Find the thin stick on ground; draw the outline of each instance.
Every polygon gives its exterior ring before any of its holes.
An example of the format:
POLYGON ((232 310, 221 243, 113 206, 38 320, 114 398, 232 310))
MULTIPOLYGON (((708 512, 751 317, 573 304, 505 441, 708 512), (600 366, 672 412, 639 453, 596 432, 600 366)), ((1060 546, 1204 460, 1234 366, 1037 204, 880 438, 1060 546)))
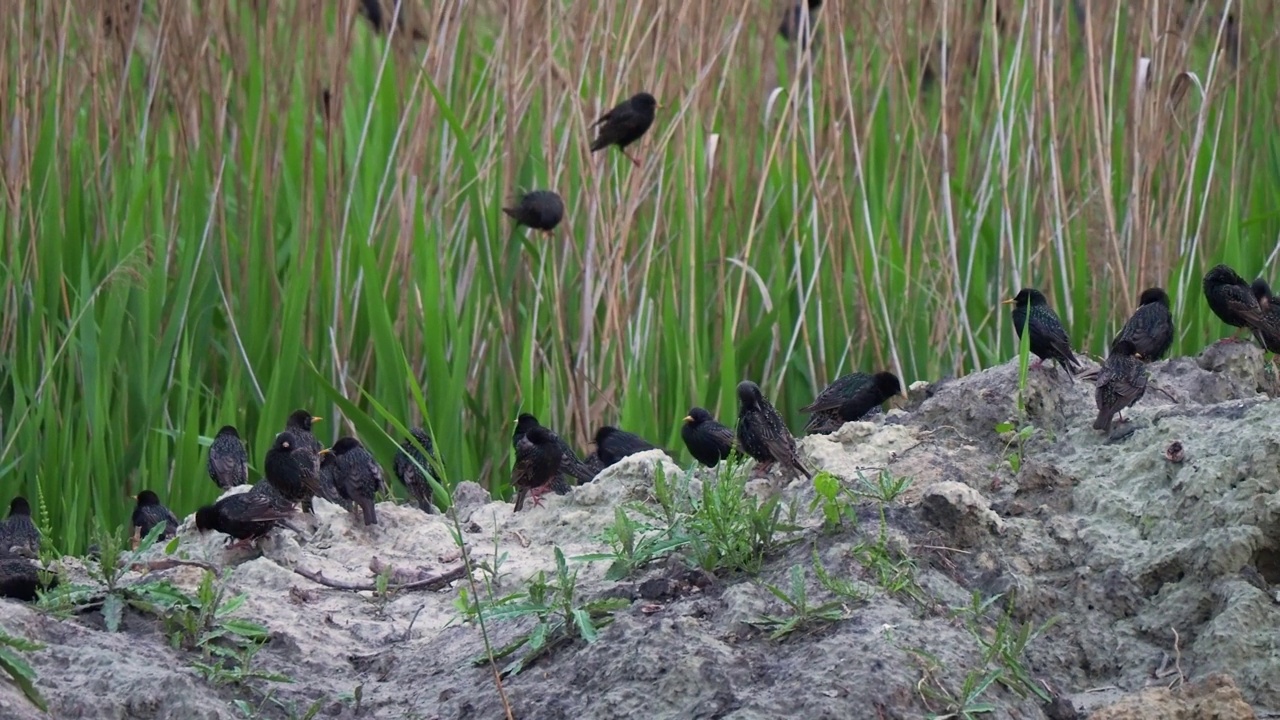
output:
MULTIPOLYGON (((467 575, 465 566, 460 565, 447 571, 421 580, 403 584, 388 584, 387 591, 436 590, 454 581, 461 579, 467 575)), ((326 577, 323 572, 297 567, 294 572, 318 584, 334 589, 357 592, 379 590, 375 583, 355 583, 337 580, 326 577)))

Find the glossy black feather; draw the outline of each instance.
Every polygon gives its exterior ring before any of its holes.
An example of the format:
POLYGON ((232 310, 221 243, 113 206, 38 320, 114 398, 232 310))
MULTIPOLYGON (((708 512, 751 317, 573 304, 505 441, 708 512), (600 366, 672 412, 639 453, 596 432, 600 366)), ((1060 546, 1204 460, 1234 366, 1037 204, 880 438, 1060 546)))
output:
POLYGON ((857 372, 841 376, 821 391, 815 400, 800 411, 812 414, 804 430, 809 433, 822 434, 833 432, 848 421, 859 420, 877 411, 882 404, 901 392, 901 383, 893 373, 883 372, 872 375, 857 372))
POLYGON ((1173 341, 1174 329, 1168 295, 1163 289, 1158 287, 1145 289, 1139 298, 1139 306, 1112 342, 1112 351, 1122 341, 1130 342, 1142 359, 1149 362, 1162 359, 1171 347, 1173 341))
POLYGON ((1070 340, 1057 315, 1048 305, 1045 296, 1037 290, 1030 288, 1023 288, 1013 300, 1012 320, 1017 337, 1021 339, 1024 325, 1028 327, 1030 334, 1030 351, 1042 360, 1055 360, 1068 370, 1069 374, 1078 370, 1080 365, 1071 348, 1070 340))
POLYGON ((131 521, 139 536, 146 537, 156 525, 165 525, 165 529, 160 532, 159 540, 169 540, 175 536, 180 523, 171 511, 162 504, 155 492, 148 490, 143 490, 136 496, 136 504, 132 514, 131 521))
POLYGON ((319 456, 304 445, 300 444, 299 439, 289 430, 277 435, 271 448, 267 451, 264 463, 264 473, 266 481, 286 500, 293 502, 308 501, 311 496, 322 494, 318 483, 319 469, 319 456))
POLYGON ((1095 402, 1098 409, 1098 414, 1093 426, 1096 430, 1110 431, 1112 427, 1112 417, 1117 413, 1134 404, 1144 395, 1147 383, 1147 373, 1142 359, 1137 357, 1133 343, 1127 340, 1121 340, 1116 345, 1106 359, 1095 382, 1095 402))
POLYGON ((440 479, 428 457, 437 461, 430 435, 423 428, 411 428, 410 433, 413 438, 407 438, 402 444, 393 461, 393 469, 398 479, 403 483, 422 511, 428 513, 434 512, 433 493, 428 477, 433 478, 439 483, 440 479), (416 446, 412 440, 418 441, 416 446))
POLYGON ((606 425, 599 428, 596 433, 594 439, 597 455, 600 461, 607 467, 611 466, 628 456, 649 450, 658 449, 655 445, 632 433, 621 430, 613 426, 606 425))
MULTIPOLYGON (((37 564, 26 558, 0 555, 0 597, 30 602, 38 599, 38 591, 42 589, 40 581, 40 568, 37 564)), ((52 575, 49 583, 43 589, 51 588, 57 586, 57 577, 52 575)))
POLYGON ((778 462, 785 468, 810 478, 811 474, 801 463, 795 441, 781 417, 769 402, 764 398, 758 385, 750 381, 742 381, 737 388, 739 404, 738 421, 736 431, 739 449, 759 462, 764 463, 778 462))
POLYGON ((716 421, 708 411, 700 407, 694 407, 688 413, 681 428, 681 437, 690 453, 697 461, 707 467, 716 467, 721 461, 729 458, 734 448, 734 431, 716 421))
POLYGON ((375 501, 376 494, 385 489, 385 481, 381 467, 371 453, 354 437, 342 437, 334 444, 332 451, 337 463, 337 489, 341 497, 354 503, 361 508, 365 525, 377 524, 375 501))
POLYGON ((18 496, 11 500, 8 517, 0 524, 0 556, 11 555, 18 555, 26 557, 36 557, 39 553, 41 542, 41 533, 32 520, 30 505, 24 497, 18 496))
POLYGON ((1231 326, 1253 328, 1263 322, 1262 310, 1250 286, 1232 269, 1226 265, 1217 265, 1204 276, 1202 286, 1204 294, 1211 310, 1224 322, 1231 326))
POLYGON ((589 148, 594 152, 615 145, 623 149, 641 138, 651 126, 655 118, 657 102, 653 95, 646 92, 641 92, 624 101, 597 119, 590 127, 600 127, 597 136, 589 148))
POLYGON ((248 483, 248 454, 244 443, 234 426, 227 425, 222 427, 214 438, 209 451, 207 467, 210 478, 223 490, 248 483))
POLYGON ((514 206, 502 208, 503 212, 515 220, 517 226, 523 225, 540 231, 549 232, 555 229, 563 219, 565 208, 562 198, 555 192, 547 190, 535 190, 524 194, 514 206))
POLYGON ((538 425, 525 432, 515 443, 516 456, 512 471, 512 484, 518 491, 514 511, 518 512, 522 509, 525 496, 532 492, 536 497, 560 475, 562 455, 557 436, 546 428, 538 425))
MULTIPOLYGON (((594 468, 583 463, 569 444, 562 438, 548 428, 561 452, 560 474, 552 484, 552 491, 562 495, 568 493, 571 485, 566 478, 571 478, 578 484, 588 483, 594 479, 598 471, 594 468)), ((528 413, 522 413, 518 418, 512 441, 514 449, 524 435, 534 427, 542 427, 536 417, 528 413)))
POLYGON ((226 534, 238 540, 246 540, 265 536, 281 521, 289 518, 296 513, 296 506, 284 498, 268 483, 260 482, 248 491, 225 496, 212 505, 201 507, 196 514, 196 527, 200 532, 216 531, 226 534))
POLYGON ((1251 286, 1251 291, 1258 302, 1261 313, 1261 320, 1252 328, 1255 337, 1267 352, 1280 353, 1280 303, 1276 303, 1268 284, 1263 278, 1257 278, 1251 286))

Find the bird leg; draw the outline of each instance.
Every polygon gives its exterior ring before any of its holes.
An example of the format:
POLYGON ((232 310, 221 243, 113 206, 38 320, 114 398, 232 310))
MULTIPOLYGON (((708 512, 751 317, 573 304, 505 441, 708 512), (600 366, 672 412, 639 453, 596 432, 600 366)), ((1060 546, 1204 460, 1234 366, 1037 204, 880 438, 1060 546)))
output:
POLYGON ((250 538, 236 539, 229 536, 226 544, 225 549, 229 551, 234 550, 243 550, 253 547, 254 539, 250 538))
POLYGON ((640 160, 630 154, 624 149, 620 151, 632 162, 634 166, 638 168, 642 166, 642 164, 640 160))
POLYGON ((534 507, 543 507, 541 496, 547 492, 551 487, 551 482, 544 485, 534 488, 530 492, 530 497, 533 503, 534 507))
POLYGON ((1038 358, 1032 362, 1029 367, 1031 369, 1040 369, 1044 362, 1042 358, 1038 358))

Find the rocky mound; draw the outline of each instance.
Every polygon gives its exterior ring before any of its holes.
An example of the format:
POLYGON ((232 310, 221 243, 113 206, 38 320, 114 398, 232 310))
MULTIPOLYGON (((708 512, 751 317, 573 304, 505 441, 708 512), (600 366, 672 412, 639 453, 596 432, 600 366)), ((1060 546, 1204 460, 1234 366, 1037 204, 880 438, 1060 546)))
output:
MULTIPOLYGON (((517 718, 910 718, 967 711, 998 718, 1254 717, 1280 705, 1280 404, 1267 401, 1275 377, 1253 345, 1222 343, 1198 358, 1155 363, 1147 395, 1109 437, 1093 432, 1092 385, 1047 369, 1031 371, 1019 413, 1016 363, 920 389, 911 407, 800 442, 804 455, 839 481, 754 481, 735 499, 705 470, 689 476, 657 451, 631 457, 565 497, 547 496, 546 507, 516 514, 468 482, 454 493, 461 534, 449 518, 389 504, 378 506, 379 526, 366 528, 344 510, 318 501, 315 528, 276 531, 258 552, 227 551, 220 536, 201 537, 184 522, 177 554, 221 570, 222 603, 243 592, 244 604, 202 626, 223 628, 228 618, 258 622, 270 635, 255 655, 221 660, 174 629, 173 616, 153 607, 125 607, 119 632, 107 632, 99 599, 68 610, 64 619, 17 602, 0 601, 0 628, 45 645, 27 654, 53 717, 184 718, 305 717, 462 718, 505 718, 504 696, 517 718), (472 662, 486 653, 474 606, 479 597, 491 646, 498 651, 536 627, 529 607, 548 602, 548 651, 495 687, 494 670, 472 662), (621 510, 634 524, 638 539, 681 536, 679 549, 625 576, 613 561, 603 537, 621 510), (576 577, 570 594, 556 572, 556 547, 576 577), (556 633, 554 601, 567 603, 569 633, 556 633), (376 573, 414 588, 381 595, 376 573), (474 586, 461 574, 462 542, 475 568, 474 586), (778 499, 778 517, 756 508, 778 499)), ((124 575, 123 585, 164 579, 189 596, 197 595, 206 569, 188 565, 124 575)), ((0 679, 0 716, 42 718, 14 685, 0 679)), ((84 562, 65 560, 63 583, 86 581, 84 562)), ((158 568, 171 556, 154 547, 146 556, 158 568)))

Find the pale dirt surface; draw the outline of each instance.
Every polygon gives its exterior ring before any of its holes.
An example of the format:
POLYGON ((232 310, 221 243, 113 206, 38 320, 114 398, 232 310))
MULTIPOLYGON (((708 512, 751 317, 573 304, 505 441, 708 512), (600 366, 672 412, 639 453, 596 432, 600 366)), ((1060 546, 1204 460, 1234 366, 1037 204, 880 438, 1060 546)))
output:
MULTIPOLYGON (((1030 372, 1026 408, 1036 431, 1021 450, 1019 473, 1007 461, 1017 450, 994 427, 1015 416, 1016 364, 913 390, 909 407, 800 442, 804 456, 851 487, 883 470, 913 479, 904 496, 884 509, 886 546, 914 560, 922 599, 887 593, 851 552, 880 536, 879 508, 869 500, 858 507, 858 528, 824 534, 811 483, 772 477, 760 492, 778 491, 798 508, 799 540, 770 559, 760 579, 704 576, 671 559, 623 582, 604 581, 605 562, 578 563, 580 597, 619 596, 634 600, 593 644, 571 643, 504 683, 518 719, 595 718, 919 718, 945 709, 921 687, 958 688, 969 671, 983 668, 982 649, 956 608, 1002 593, 987 615, 992 622, 1007 608, 1017 624, 1051 624, 1025 652, 1027 670, 1064 699, 1048 716, 1037 702, 994 684, 980 699, 995 706, 991 718, 1071 717, 1066 702, 1084 718, 1268 718, 1280 705, 1280 406, 1263 394, 1275 384, 1253 345, 1223 344, 1200 356, 1153 364, 1151 389, 1110 439, 1093 432, 1092 384, 1046 368, 1030 372), (760 582, 786 585, 789 566, 803 564, 814 601, 830 600, 811 572, 815 552, 829 571, 858 583, 870 599, 846 605, 848 619, 775 641, 751 622, 784 609, 760 582), (1165 457, 1174 440, 1182 444, 1180 463, 1165 457)), ((383 603, 368 593, 325 588, 292 571, 296 566, 344 582, 370 582, 381 562, 412 578, 440 574, 461 562, 454 528, 447 518, 385 503, 378 506, 380 525, 367 529, 345 511, 321 501, 309 540, 283 529, 263 543, 263 554, 226 552, 222 536, 199 537, 188 518, 180 534, 186 554, 227 568, 229 587, 250 597, 240 614, 268 625, 273 635, 256 666, 290 676, 295 682, 258 684, 299 709, 326 697, 319 718, 504 718, 491 671, 469 662, 484 651, 479 629, 458 619, 458 583, 441 591, 404 592, 383 603), (361 687, 360 711, 337 697, 361 687)), ((33 711, 12 685, 0 680, 0 718, 234 718, 233 698, 258 697, 240 688, 211 688, 190 667, 193 654, 172 649, 151 616, 128 611, 122 633, 106 633, 96 612, 58 621, 13 601, 0 601, 0 626, 48 646, 28 655, 54 711, 47 717, 33 711)), ((619 504, 650 502, 655 465, 672 478, 682 471, 657 450, 628 459, 567 496, 547 495, 545 507, 518 514, 468 482, 456 494, 465 542, 478 563, 502 557, 497 594, 515 592, 539 571, 552 571, 554 544, 569 557, 606 550, 599 537, 619 504)), ((175 568, 160 573, 190 590, 200 581, 199 568, 175 568)), ((490 625, 495 646, 512 639, 527 623, 490 625)), ((269 702, 262 717, 289 716, 269 702)), ((69 578, 83 572, 68 560, 69 578)))

